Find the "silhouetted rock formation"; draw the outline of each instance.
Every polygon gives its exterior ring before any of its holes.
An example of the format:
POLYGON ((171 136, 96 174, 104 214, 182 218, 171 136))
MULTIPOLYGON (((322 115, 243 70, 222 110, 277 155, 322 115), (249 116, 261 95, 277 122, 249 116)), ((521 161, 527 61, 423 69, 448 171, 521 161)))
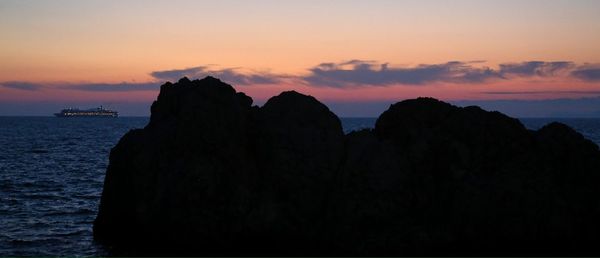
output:
POLYGON ((552 123, 537 131, 529 131, 517 120, 496 112, 488 112, 476 107, 461 108, 430 98, 407 100, 394 104, 380 116, 374 129, 343 134, 340 120, 315 98, 291 91, 272 98, 262 107, 251 106, 253 100, 214 77, 191 81, 185 78, 174 84, 166 83, 153 105, 150 123, 143 129, 132 130, 112 149, 98 216, 94 224, 94 237, 122 254, 271 255, 318 255, 567 254, 600 254, 596 242, 600 237, 600 152, 597 146, 564 124, 552 123))

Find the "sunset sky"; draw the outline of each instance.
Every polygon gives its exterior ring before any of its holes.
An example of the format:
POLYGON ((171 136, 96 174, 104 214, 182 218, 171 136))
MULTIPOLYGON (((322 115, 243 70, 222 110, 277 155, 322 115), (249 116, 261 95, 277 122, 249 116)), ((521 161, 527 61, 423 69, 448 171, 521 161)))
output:
POLYGON ((476 104, 488 109, 499 110, 515 116, 565 116, 600 117, 600 0, 483 1, 382 1, 281 1, 52 1, 0 0, 0 115, 49 115, 65 107, 89 108, 102 105, 117 109, 123 115, 149 115, 149 104, 157 97, 159 84, 186 76, 192 79, 213 75, 253 97, 258 105, 282 91, 291 89, 315 96, 341 116, 376 116, 391 103, 407 98, 430 96, 461 105, 476 104))

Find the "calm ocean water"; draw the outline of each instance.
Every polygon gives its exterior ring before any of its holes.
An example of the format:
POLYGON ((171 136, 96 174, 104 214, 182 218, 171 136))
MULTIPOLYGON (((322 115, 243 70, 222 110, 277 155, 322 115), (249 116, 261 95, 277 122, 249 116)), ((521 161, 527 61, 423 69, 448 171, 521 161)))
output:
MULTIPOLYGON (((0 256, 32 256, 65 255, 74 256, 107 255, 106 251, 92 240, 92 223, 96 215, 110 149, 116 144, 122 135, 132 128, 141 128, 148 122, 148 118, 65 118, 43 117, 0 117, 0 256)), ((528 128, 536 129, 552 121, 558 121, 570 125, 588 138, 600 145, 600 119, 521 119, 528 128)), ((376 118, 343 118, 342 121, 345 132, 353 130, 372 127, 376 118)))

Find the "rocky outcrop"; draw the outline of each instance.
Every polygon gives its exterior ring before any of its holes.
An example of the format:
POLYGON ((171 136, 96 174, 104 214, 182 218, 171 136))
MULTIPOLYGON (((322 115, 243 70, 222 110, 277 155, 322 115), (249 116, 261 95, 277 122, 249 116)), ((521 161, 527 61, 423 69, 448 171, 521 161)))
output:
POLYGON ((430 98, 407 100, 394 104, 380 116, 374 128, 344 135, 338 118, 315 98, 291 91, 272 98, 262 107, 252 106, 252 99, 214 77, 191 81, 185 78, 174 84, 166 83, 152 106, 151 120, 145 128, 129 131, 112 150, 98 216, 94 224, 94 238, 109 247, 117 254, 271 255, 405 255, 600 254, 595 242, 600 236, 600 152, 597 146, 564 124, 552 123, 537 131, 529 131, 517 120, 496 112, 488 112, 476 107, 461 108, 430 98))

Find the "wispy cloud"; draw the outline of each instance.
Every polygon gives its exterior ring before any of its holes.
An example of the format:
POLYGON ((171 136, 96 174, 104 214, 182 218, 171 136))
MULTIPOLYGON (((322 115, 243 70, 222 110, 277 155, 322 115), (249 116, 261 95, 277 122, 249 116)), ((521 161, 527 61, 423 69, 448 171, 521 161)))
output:
POLYGON ((491 95, 529 95, 550 94, 572 94, 593 95, 600 95, 600 90, 596 91, 567 90, 563 91, 555 90, 551 90, 553 91, 485 91, 480 93, 491 95))
POLYGON ((576 67, 573 62, 565 61, 547 62, 539 61, 529 61, 527 62, 499 64, 499 73, 505 76, 509 75, 522 76, 535 76, 546 77, 559 75, 576 67))
POLYGON ((202 76, 207 67, 205 66, 199 66, 195 67, 181 69, 166 70, 158 71, 154 71, 150 73, 151 76, 159 80, 176 81, 181 78, 184 77, 194 78, 202 76))
POLYGON ((7 88, 30 91, 37 91, 46 88, 52 89, 75 90, 85 91, 106 92, 117 92, 138 91, 157 90, 161 87, 159 82, 131 83, 127 82, 115 83, 63 83, 53 82, 43 83, 19 81, 13 81, 11 82, 0 82, 0 85, 7 88))
POLYGON ((237 68, 216 69, 210 69, 209 66, 198 66, 196 67, 170 70, 156 71, 151 72, 150 75, 155 78, 162 81, 176 81, 183 77, 196 78, 202 78, 209 75, 220 79, 226 82, 236 85, 267 84, 273 84, 279 82, 284 75, 280 75, 262 72, 245 73, 239 72, 237 68))
POLYGON ((595 82, 600 81, 600 64, 588 64, 581 66, 571 72, 571 75, 582 80, 595 82))
POLYGON ((424 85, 435 82, 468 84, 495 81, 505 81, 518 78, 533 77, 547 78, 554 77, 574 78, 585 81, 592 82, 600 81, 600 65, 592 64, 577 65, 576 63, 568 61, 555 61, 551 62, 539 61, 530 61, 515 63, 502 63, 496 69, 480 65, 486 61, 477 61, 467 62, 455 61, 439 64, 423 64, 412 67, 392 67, 387 63, 380 63, 373 61, 352 60, 347 62, 333 63, 322 63, 309 69, 309 74, 301 77, 302 81, 311 86, 317 86, 343 88, 400 85, 415 86, 424 85))
MULTIPOLYGON (((515 77, 528 77, 532 76, 545 77, 558 76, 566 74, 577 67, 573 62, 565 61, 548 62, 538 61, 532 61, 500 64, 497 69, 475 66, 475 64, 479 64, 483 61, 469 62, 453 61, 440 64, 423 64, 413 67, 391 67, 386 63, 379 63, 372 61, 353 60, 348 62, 334 63, 323 63, 308 70, 310 73, 302 78, 307 84, 318 86, 336 87, 377 86, 384 86, 401 84, 406 85, 422 85, 435 82, 456 83, 480 83, 495 80, 508 80, 515 77)), ((578 73, 579 77, 590 78, 600 78, 599 70, 586 70, 578 73)))
POLYGON ((41 84, 29 82, 17 81, 12 81, 8 82, 0 82, 0 86, 7 88, 21 90, 31 91, 35 91, 41 89, 43 86, 41 84))
POLYGON ((86 91, 107 92, 116 92, 139 91, 158 90, 160 87, 160 83, 156 82, 134 83, 123 82, 121 83, 90 83, 76 84, 64 85, 59 88, 65 89, 69 89, 86 91))
MULTIPOLYGON (((567 78, 585 81, 593 83, 600 82, 600 64, 587 64, 579 65, 569 61, 555 61, 551 62, 537 61, 530 61, 514 63, 504 63, 495 68, 484 66, 485 61, 453 61, 437 64, 422 64, 410 67, 395 67, 386 63, 369 60, 353 60, 341 62, 326 62, 308 69, 308 74, 288 75, 265 72, 246 72, 239 68, 214 69, 212 65, 206 65, 180 69, 154 71, 149 74, 155 79, 148 82, 94 83, 41 83, 22 81, 0 82, 0 87, 28 91, 35 91, 45 88, 55 88, 85 91, 106 92, 120 92, 158 90, 160 85, 165 81, 176 81, 183 77, 194 79, 209 76, 213 76, 233 85, 246 85, 292 83, 297 83, 315 87, 347 88, 370 87, 383 87, 395 85, 414 86, 425 86, 435 83, 462 84, 476 84, 497 81, 507 81, 520 78, 536 77, 543 78, 567 78)), ((540 94, 553 92, 535 92, 531 91, 515 92, 496 91, 483 94, 540 94)))
POLYGON ((386 63, 378 63, 371 61, 351 60, 353 61, 338 63, 323 63, 309 70, 310 74, 301 78, 307 83, 314 86, 345 87, 350 86, 384 86, 396 84, 415 85, 422 85, 428 83, 441 81, 450 82, 461 82, 465 83, 480 82, 492 78, 500 78, 499 74, 488 68, 476 68, 467 63, 455 61, 442 64, 424 64, 408 68, 392 68, 386 63))

